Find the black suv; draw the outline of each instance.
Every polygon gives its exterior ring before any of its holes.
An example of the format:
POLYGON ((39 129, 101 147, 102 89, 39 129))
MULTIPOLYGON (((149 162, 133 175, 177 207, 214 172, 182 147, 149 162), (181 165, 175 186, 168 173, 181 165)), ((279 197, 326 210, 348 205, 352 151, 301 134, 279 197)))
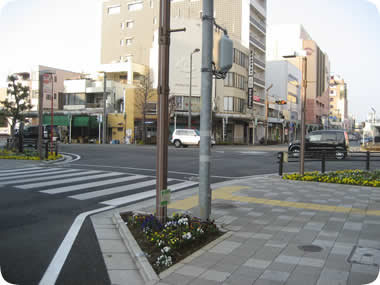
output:
MULTIPOLYGON (((313 131, 306 135, 305 140, 305 155, 320 155, 322 151, 326 151, 326 154, 330 156, 332 155, 339 159, 343 159, 347 156, 347 152, 349 149, 349 141, 347 132, 343 130, 321 130, 317 131, 313 131)), ((292 156, 298 156, 300 151, 300 140, 289 143, 288 151, 294 154, 292 156)))

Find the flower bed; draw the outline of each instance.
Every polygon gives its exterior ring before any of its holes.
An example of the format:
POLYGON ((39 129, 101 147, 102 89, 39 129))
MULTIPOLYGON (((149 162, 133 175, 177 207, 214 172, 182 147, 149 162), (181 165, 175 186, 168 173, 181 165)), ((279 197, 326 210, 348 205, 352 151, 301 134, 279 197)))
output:
MULTIPOLYGON (((14 151, 4 150, 0 150, 0 159, 6 159, 25 160, 40 160, 40 159, 37 152, 33 151, 29 151, 27 150, 23 153, 19 153, 14 151)), ((53 154, 49 154, 48 158, 45 160, 56 160, 62 158, 63 156, 59 154, 57 156, 54 152, 53 154)))
POLYGON ((345 184, 363 186, 380 187, 380 171, 373 171, 371 172, 359 170, 345 170, 341 171, 336 171, 322 174, 322 173, 316 171, 314 172, 307 172, 303 177, 299 174, 284 174, 282 178, 288 180, 309 181, 330 183, 345 184))
POLYGON ((160 224, 154 215, 136 214, 130 212, 120 214, 142 250, 146 253, 147 258, 155 271, 159 273, 188 256, 215 239, 222 235, 214 222, 202 222, 198 219, 187 215, 174 214, 172 217, 168 217, 166 224, 160 224))

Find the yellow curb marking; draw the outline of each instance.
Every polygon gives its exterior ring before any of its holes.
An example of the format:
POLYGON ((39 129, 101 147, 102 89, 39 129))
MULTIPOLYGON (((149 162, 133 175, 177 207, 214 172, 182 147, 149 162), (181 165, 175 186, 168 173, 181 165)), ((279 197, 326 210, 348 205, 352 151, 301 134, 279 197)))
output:
MULTIPOLYGON (((352 208, 337 206, 331 206, 327 205, 310 203, 298 202, 293 202, 278 200, 273 200, 261 198, 240 196, 234 195, 235 192, 245 189, 249 189, 251 187, 239 185, 241 186, 229 186, 220 188, 213 190, 212 196, 212 200, 220 199, 221 200, 226 200, 244 202, 258 204, 265 204, 274 206, 294 208, 301 209, 307 209, 319 211, 346 213, 358 214, 370 216, 380 216, 380 210, 365 210, 357 208, 352 208)), ((169 204, 168 207, 169 208, 181 210, 188 210, 197 206, 198 206, 198 194, 187 198, 183 200, 175 201, 169 204)))

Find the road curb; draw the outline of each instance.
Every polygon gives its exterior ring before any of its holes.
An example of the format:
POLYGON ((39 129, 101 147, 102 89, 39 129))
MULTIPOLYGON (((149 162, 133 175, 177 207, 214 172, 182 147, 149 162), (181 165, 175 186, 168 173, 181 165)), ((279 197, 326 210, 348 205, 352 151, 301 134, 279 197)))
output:
POLYGON ((136 241, 123 220, 121 219, 120 213, 116 213, 111 217, 114 223, 120 234, 123 241, 130 253, 140 273, 144 280, 145 284, 153 285, 153 284, 157 283, 160 279, 151 266, 144 253, 140 248, 136 241))

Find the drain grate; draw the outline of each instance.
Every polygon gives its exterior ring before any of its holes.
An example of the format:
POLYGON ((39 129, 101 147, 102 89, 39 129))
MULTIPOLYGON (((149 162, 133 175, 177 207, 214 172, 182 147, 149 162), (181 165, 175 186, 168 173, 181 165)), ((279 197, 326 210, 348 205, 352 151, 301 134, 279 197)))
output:
POLYGON ((308 252, 320 252, 324 249, 322 247, 314 245, 302 245, 297 247, 300 248, 298 249, 308 252))
POLYGON ((360 246, 354 246, 354 247, 351 253, 348 258, 348 262, 353 263, 365 265, 370 265, 378 267, 380 266, 380 249, 364 247, 360 246))

